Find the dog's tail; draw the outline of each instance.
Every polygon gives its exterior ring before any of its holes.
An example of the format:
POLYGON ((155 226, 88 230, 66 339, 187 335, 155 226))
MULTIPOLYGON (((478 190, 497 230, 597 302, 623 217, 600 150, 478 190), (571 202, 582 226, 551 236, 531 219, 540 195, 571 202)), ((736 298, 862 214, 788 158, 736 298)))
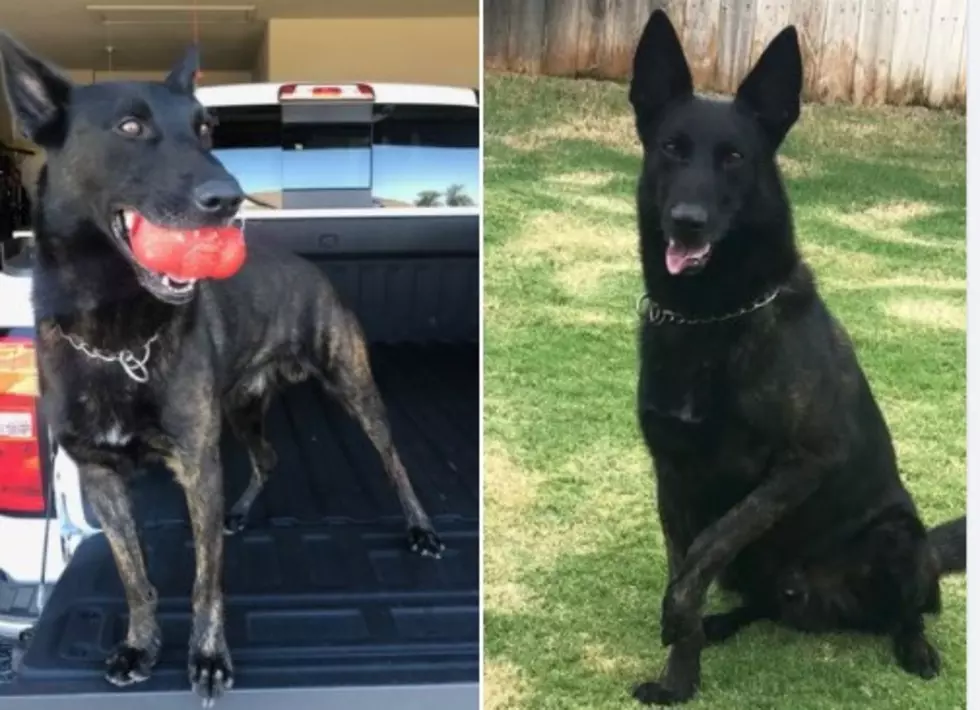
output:
POLYGON ((967 525, 965 515, 936 526, 928 531, 928 540, 939 565, 941 574, 946 574, 966 571, 967 525))

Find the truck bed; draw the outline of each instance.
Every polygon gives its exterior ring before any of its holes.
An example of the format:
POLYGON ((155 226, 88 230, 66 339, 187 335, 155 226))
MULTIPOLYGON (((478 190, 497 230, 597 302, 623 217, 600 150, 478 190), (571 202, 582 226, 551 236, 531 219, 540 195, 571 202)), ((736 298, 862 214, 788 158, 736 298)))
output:
MULTIPOLYGON (((290 707, 343 707, 356 700, 356 706, 477 708, 479 669, 479 368, 477 344, 372 346, 372 366, 390 417, 394 439, 421 500, 448 548, 440 561, 409 553, 397 499, 373 448, 357 426, 316 384, 306 383, 287 389, 269 409, 268 432, 280 460, 243 533, 226 539, 224 585, 227 613, 227 637, 236 666, 236 684, 220 707, 270 707, 288 687, 290 707)), ((47 602, 14 684, 0 686, 0 705, 87 708, 84 695, 93 693, 92 707, 132 707, 134 702, 151 701, 153 708, 196 706, 187 681, 186 660, 194 561, 182 493, 163 471, 150 471, 133 487, 150 576, 157 587, 164 646, 159 664, 149 682, 118 691, 102 680, 104 657, 125 632, 126 604, 110 550, 100 534, 81 544, 47 602)), ((241 446, 228 435, 222 443, 228 507, 244 487, 248 476, 247 458, 241 446)))

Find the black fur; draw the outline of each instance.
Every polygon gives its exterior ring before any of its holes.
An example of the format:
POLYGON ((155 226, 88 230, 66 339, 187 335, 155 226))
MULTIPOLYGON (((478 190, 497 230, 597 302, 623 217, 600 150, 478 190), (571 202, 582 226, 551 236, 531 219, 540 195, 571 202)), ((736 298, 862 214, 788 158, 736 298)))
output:
POLYGON ((437 557, 444 548, 416 497, 390 436, 384 407, 373 382, 367 350, 359 325, 315 265, 296 256, 252 247, 243 269, 225 281, 200 281, 187 292, 177 292, 134 260, 120 210, 133 209, 159 225, 184 228, 224 225, 233 217, 243 197, 239 185, 210 152, 210 117, 193 95, 197 56, 190 50, 163 82, 111 82, 78 87, 2 33, 0 43, 8 100, 21 130, 46 150, 47 160, 39 181, 35 228, 37 255, 32 288, 39 333, 37 345, 44 408, 55 438, 79 466, 82 481, 112 549, 130 606, 128 635, 107 661, 107 680, 119 686, 147 679, 161 649, 154 587, 148 579, 127 488, 128 478, 149 458, 163 459, 185 491, 197 557, 188 671, 192 685, 208 704, 233 684, 233 668, 225 639, 221 585, 223 527, 238 531, 276 460, 263 434, 263 418, 276 384, 313 377, 344 404, 377 448, 404 508, 412 550, 437 557), (218 448, 222 414, 250 452, 253 480, 226 520, 218 448), (146 361, 146 381, 132 380, 115 357, 126 350, 146 361), (84 348, 100 350, 108 361, 83 353, 84 348))
POLYGON ((795 28, 786 28, 772 41, 730 102, 695 97, 683 50, 665 13, 655 11, 637 47, 630 96, 644 153, 637 198, 643 276, 649 299, 672 315, 641 324, 639 339, 638 417, 656 469, 659 513, 667 543, 669 578, 662 609, 662 643, 671 647, 663 675, 634 688, 634 696, 643 703, 672 704, 690 700, 699 688, 701 648, 724 640, 755 619, 770 619, 809 631, 849 629, 891 636, 897 661, 909 672, 928 679, 940 673, 940 656, 924 635, 923 614, 940 611, 940 574, 965 569, 965 517, 927 532, 899 476, 890 434, 845 330, 827 309, 795 244, 791 209, 775 161, 776 150, 799 115, 802 66, 795 28), (713 580, 742 597, 743 606, 702 620, 701 609, 709 585, 713 580))

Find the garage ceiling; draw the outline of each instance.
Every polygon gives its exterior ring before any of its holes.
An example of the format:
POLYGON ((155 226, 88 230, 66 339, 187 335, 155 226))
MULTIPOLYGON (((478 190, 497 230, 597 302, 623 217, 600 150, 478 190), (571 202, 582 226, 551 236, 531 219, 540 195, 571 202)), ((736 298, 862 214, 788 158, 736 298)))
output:
MULTIPOLYGON (((195 0, 160 0, 154 3, 129 0, 47 0, 30 3, 12 0, 0 0, 0 26, 30 48, 61 67, 75 69, 108 69, 107 43, 112 45, 112 68, 118 70, 158 70, 171 65, 192 38, 192 10, 195 0)), ((198 27, 204 70, 249 70, 254 67, 266 20, 274 17, 286 18, 471 16, 477 13, 478 0, 197 0, 198 27)))

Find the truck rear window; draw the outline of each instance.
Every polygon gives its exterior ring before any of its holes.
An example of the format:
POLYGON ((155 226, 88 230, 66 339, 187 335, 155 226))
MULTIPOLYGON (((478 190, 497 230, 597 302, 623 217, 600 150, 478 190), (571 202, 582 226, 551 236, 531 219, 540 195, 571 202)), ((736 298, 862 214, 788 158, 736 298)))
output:
POLYGON ((233 173, 251 196, 276 208, 307 207, 438 207, 459 208, 476 206, 479 199, 479 113, 474 107, 422 105, 375 105, 373 123, 306 122, 283 121, 281 106, 243 106, 211 108, 218 122, 213 133, 215 156, 233 173))
POLYGON ((437 106, 402 106, 379 109, 390 113, 374 125, 373 146, 373 193, 375 200, 400 207, 419 206, 467 207, 477 204, 479 180, 479 122, 477 108, 437 106))

